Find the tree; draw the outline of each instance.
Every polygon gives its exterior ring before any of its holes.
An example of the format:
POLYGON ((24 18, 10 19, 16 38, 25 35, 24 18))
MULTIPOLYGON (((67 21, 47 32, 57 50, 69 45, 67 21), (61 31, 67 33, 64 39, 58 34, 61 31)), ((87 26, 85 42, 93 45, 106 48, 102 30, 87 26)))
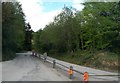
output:
POLYGON ((25 37, 24 46, 25 50, 30 51, 32 48, 32 32, 33 32, 29 23, 27 23, 25 27, 25 37))
POLYGON ((2 46, 3 60, 9 59, 10 58, 14 56, 15 55, 14 53, 18 51, 23 50, 23 46, 25 31, 25 19, 24 19, 25 17, 20 4, 17 2, 11 3, 13 2, 3 2, 2 5, 2 46))
POLYGON ((119 12, 120 6, 120 2, 111 3, 107 2, 99 3, 88 2, 84 3, 85 8, 81 11, 76 11, 74 8, 70 7, 64 7, 62 11, 54 18, 54 21, 45 26, 45 27, 42 31, 38 31, 35 36, 36 39, 40 39, 36 41, 39 47, 40 44, 41 51, 56 52, 61 53, 72 52, 80 50, 87 50, 93 52, 94 52, 97 50, 112 50, 116 49, 117 53, 118 52, 120 45, 118 42, 120 42, 120 31, 119 18, 120 10, 119 12))
POLYGON ((113 20, 114 19, 119 15, 117 10, 117 13, 113 12, 115 9, 116 12, 117 8, 116 11, 115 8, 117 4, 118 6, 118 3, 112 3, 106 2, 108 3, 85 3, 85 7, 83 11, 82 12, 84 16, 85 23, 84 24, 84 28, 85 26, 88 32, 87 33, 89 33, 89 37, 88 38, 86 33, 86 37, 84 37, 88 39, 88 41, 86 41, 86 45, 89 46, 89 45, 93 47, 90 48, 104 49, 111 48, 112 44, 112 41, 116 40, 118 38, 119 34, 118 34, 119 32, 118 25, 117 21, 113 20))

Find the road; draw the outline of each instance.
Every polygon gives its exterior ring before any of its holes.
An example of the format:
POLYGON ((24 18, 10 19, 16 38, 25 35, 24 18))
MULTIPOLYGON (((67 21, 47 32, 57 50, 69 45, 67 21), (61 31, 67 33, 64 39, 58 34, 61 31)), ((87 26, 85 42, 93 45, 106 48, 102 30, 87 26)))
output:
MULTIPOLYGON (((14 60, 3 62, 2 63, 2 81, 79 81, 83 81, 83 75, 82 75, 78 73, 74 72, 74 78, 71 80, 68 77, 68 69, 61 66, 59 65, 55 67, 57 68, 52 68, 52 64, 48 63, 49 62, 44 62, 42 59, 30 56, 31 53, 20 53, 19 52, 18 57, 17 56, 14 60)), ((88 75, 118 75, 118 73, 114 73, 100 70, 90 68, 77 65, 62 61, 49 57, 46 58, 50 59, 52 62, 52 60, 56 60, 56 62, 63 64, 69 67, 71 65, 72 65, 74 69, 79 70, 77 71, 82 72, 86 71, 90 74, 88 75)), ((89 80, 92 81, 118 81, 118 77, 116 76, 89 76, 89 80)))
POLYGON ((18 54, 20 55, 13 60, 9 61, 7 61, 2 63, 2 81, 70 81, 70 79, 66 76, 65 76, 61 73, 51 67, 47 66, 47 64, 46 64, 42 61, 41 60, 34 57, 31 57, 27 52, 27 54, 25 53, 23 54, 18 54))

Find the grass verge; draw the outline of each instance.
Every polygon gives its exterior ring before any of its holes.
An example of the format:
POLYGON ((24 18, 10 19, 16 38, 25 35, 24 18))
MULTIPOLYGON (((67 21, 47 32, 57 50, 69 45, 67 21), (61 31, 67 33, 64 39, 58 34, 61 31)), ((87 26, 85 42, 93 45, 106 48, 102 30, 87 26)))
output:
POLYGON ((77 64, 83 66, 89 67, 97 69, 105 70, 107 71, 118 72, 118 68, 119 64, 118 63, 118 59, 120 55, 120 54, 112 53, 114 52, 102 51, 97 51, 93 53, 92 53, 89 51, 77 51, 79 52, 70 53, 66 53, 62 54, 58 53, 54 54, 50 54, 48 55, 54 58, 58 58, 57 59, 72 63, 77 64))

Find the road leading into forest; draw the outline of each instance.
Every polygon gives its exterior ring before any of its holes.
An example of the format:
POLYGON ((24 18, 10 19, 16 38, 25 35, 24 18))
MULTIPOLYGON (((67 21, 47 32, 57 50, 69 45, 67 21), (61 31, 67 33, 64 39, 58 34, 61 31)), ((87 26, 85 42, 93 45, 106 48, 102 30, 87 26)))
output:
POLYGON ((43 61, 34 57, 30 56, 30 53, 21 53, 20 55, 13 60, 4 62, 2 62, 2 81, 70 81, 70 80, 66 75, 65 77, 62 73, 58 72, 55 68, 54 70, 53 68, 46 65, 45 64, 43 61))

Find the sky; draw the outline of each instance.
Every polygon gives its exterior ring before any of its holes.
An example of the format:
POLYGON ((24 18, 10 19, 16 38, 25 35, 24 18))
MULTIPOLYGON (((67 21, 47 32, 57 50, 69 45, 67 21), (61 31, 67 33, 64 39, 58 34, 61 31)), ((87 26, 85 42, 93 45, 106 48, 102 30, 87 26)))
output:
POLYGON ((81 0, 18 0, 22 5, 23 12, 25 13, 26 18, 25 18, 27 23, 28 22, 29 22, 31 26, 32 30, 36 32, 37 31, 40 29, 43 29, 45 26, 46 25, 53 21, 55 16, 57 16, 61 11, 64 6, 66 6, 71 7, 71 6, 77 9, 77 10, 81 10, 85 7, 81 4, 80 3, 84 2, 81 0))

